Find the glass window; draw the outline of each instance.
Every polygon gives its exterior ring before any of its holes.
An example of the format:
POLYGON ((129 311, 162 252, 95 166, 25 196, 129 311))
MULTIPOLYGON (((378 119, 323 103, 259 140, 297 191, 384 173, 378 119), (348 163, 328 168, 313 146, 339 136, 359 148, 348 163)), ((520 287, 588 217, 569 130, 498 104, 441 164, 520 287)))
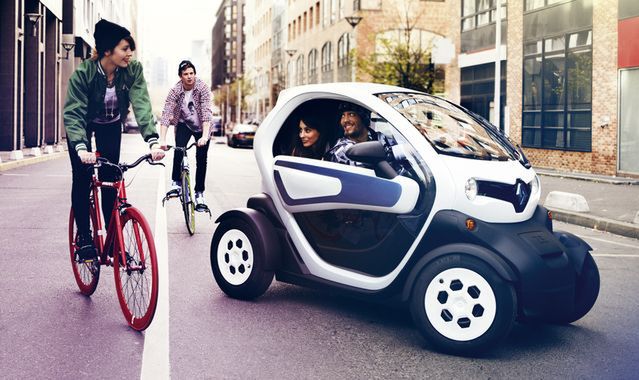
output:
POLYGON ((414 126, 420 133, 439 153, 470 158, 491 160, 492 159, 501 160, 516 159, 514 155, 515 149, 496 131, 486 122, 486 125, 444 100, 419 93, 384 93, 377 96, 394 108, 414 126))
POLYGON ((522 142, 524 146, 570 150, 591 151, 592 103, 592 31, 583 31, 524 44, 523 103, 523 121, 522 142))
POLYGON ((479 27, 495 23, 496 19, 496 7, 499 1, 501 3, 502 11, 502 19, 507 18, 507 4, 506 0, 462 0, 462 31, 467 31, 479 27))
POLYGON ((322 48, 322 72, 327 72, 332 70, 332 57, 331 42, 329 41, 324 44, 322 48))
POLYGON ((316 49, 312 49, 309 54, 308 57, 308 83, 316 83, 317 79, 316 80, 317 70, 317 51, 316 49))
POLYGON ((349 51, 349 41, 350 37, 348 33, 344 33, 338 41, 338 51, 337 53, 338 67, 343 67, 348 65, 349 51))

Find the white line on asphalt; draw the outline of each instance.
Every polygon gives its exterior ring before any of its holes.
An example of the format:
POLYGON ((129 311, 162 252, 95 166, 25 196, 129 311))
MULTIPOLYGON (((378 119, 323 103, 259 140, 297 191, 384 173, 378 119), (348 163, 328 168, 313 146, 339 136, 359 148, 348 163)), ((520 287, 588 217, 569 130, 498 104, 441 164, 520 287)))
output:
POLYGON ((152 323, 145 333, 144 345, 140 378, 144 380, 149 379, 170 379, 169 346, 169 282, 168 259, 168 245, 166 211, 162 205, 161 199, 165 191, 165 172, 162 168, 158 180, 156 216, 154 237, 158 261, 159 283, 159 289, 157 309, 152 323))
POLYGON ((27 176, 30 174, 25 174, 9 173, 4 173, 1 175, 10 176, 27 176))
POLYGON ((592 254, 593 257, 628 257, 639 258, 639 255, 625 254, 592 254))
POLYGON ((598 241, 607 243, 614 244, 621 246, 632 248, 639 249, 639 245, 635 245, 620 243, 604 239, 592 237, 583 237, 582 235, 582 238, 587 239, 585 240, 590 239, 598 241))

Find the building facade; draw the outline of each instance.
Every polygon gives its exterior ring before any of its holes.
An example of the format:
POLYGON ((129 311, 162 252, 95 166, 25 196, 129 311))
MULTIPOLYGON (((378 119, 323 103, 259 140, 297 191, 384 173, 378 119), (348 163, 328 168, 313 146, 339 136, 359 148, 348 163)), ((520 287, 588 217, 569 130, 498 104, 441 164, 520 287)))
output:
POLYGON ((11 158, 16 159, 22 158, 22 148, 32 148, 33 154, 40 154, 40 148, 57 144, 61 135, 60 100, 60 73, 62 21, 62 1, 8 0, 0 3, 0 20, 2 32, 0 38, 0 54, 3 63, 0 67, 0 151, 11 151, 11 158))
POLYGON ((495 60, 500 50, 501 126, 524 150, 535 166, 560 170, 607 175, 624 175, 639 176, 639 125, 636 121, 637 97, 630 94, 639 83, 639 2, 632 0, 546 0, 502 1, 502 36, 500 49, 495 50, 496 1, 462 0, 460 72, 462 105, 494 121, 494 96, 495 60))

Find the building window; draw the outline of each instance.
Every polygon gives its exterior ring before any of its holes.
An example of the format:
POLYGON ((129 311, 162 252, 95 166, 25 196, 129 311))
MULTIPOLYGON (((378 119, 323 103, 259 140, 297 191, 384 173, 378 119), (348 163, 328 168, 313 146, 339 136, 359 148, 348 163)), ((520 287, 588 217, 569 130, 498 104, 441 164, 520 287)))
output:
POLYGON ((332 70, 332 53, 331 42, 329 41, 324 44, 322 48, 321 58, 322 62, 322 67, 321 65, 322 72, 328 72, 332 70))
POLYGON ((563 2, 574 1, 572 0, 526 0, 525 3, 524 11, 528 11, 536 9, 545 7, 559 3, 563 2))
POLYGON ((317 57, 318 53, 317 49, 313 49, 309 52, 308 59, 308 83, 316 83, 317 79, 316 80, 317 72, 317 57))
POLYGON ((524 44, 524 54, 522 132, 522 145, 529 147, 582 151, 591 151, 592 85, 592 31, 588 30, 524 44))
POLYGON ((338 40, 337 55, 337 63, 338 67, 343 67, 348 65, 349 59, 349 45, 350 37, 348 33, 344 33, 338 40))
MULTIPOLYGON (((498 0, 462 0, 462 31, 472 30, 495 22, 496 18, 496 5, 498 0)), ((501 0, 502 8, 502 19, 506 19, 507 13, 506 0, 501 0)))

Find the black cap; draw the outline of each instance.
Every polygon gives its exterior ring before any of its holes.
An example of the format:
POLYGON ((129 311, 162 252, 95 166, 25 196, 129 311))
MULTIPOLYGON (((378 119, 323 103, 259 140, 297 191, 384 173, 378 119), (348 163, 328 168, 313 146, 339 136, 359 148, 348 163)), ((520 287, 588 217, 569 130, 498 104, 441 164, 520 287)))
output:
POLYGON ((116 47, 122 39, 131 36, 131 33, 125 28, 121 26, 103 19, 102 19, 96 23, 94 33, 95 44, 97 53, 101 54, 116 47))
POLYGON ((357 113, 362 120, 363 124, 367 127, 370 126, 370 118, 371 112, 367 109, 353 103, 347 102, 343 102, 339 104, 338 109, 339 113, 341 114, 349 111, 357 113))
POLYGON ((196 74, 196 70, 195 67, 191 61, 187 60, 182 60, 178 66, 178 76, 181 76, 182 72, 187 69, 190 68, 192 68, 194 72, 194 74, 196 74))

